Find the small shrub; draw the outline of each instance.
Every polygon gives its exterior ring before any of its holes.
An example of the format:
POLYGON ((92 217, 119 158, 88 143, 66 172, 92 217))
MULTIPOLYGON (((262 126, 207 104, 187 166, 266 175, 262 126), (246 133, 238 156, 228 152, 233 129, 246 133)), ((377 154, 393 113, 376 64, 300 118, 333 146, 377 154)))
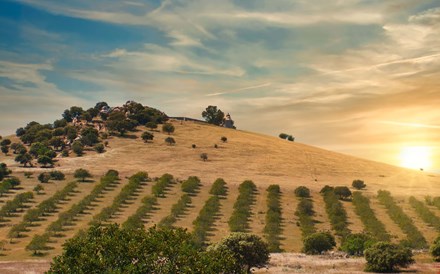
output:
POLYGON ((61 155, 63 156, 61 157, 68 157, 69 156, 69 152, 66 148, 65 150, 63 150, 61 155))
POLYGON ((63 180, 65 179, 65 175, 60 171, 51 171, 50 174, 51 179, 56 180, 63 180))
POLYGON ((141 137, 144 141, 145 142, 152 141, 154 139, 154 135, 151 133, 147 131, 146 131, 142 133, 141 137))
POLYGON ((301 197, 306 198, 310 197, 310 191, 307 187, 303 186, 300 186, 296 188, 294 192, 297 197, 301 197))
POLYGON ((38 195, 41 194, 42 191, 44 191, 44 187, 40 184, 38 184, 33 188, 33 192, 34 190, 38 195))
POLYGON ((304 238, 303 243, 303 252, 310 255, 321 254, 322 252, 332 250, 336 245, 335 239, 333 235, 329 232, 318 232, 310 235, 304 238))
POLYGON ((326 185, 320 190, 321 195, 322 194, 335 190, 334 189, 334 188, 330 186, 326 185))
POLYGON ((169 137, 168 136, 165 140, 165 141, 168 145, 172 145, 176 143, 177 142, 173 139, 175 138, 169 137))
POLYGON ((175 130, 175 129, 174 125, 173 125, 169 123, 165 123, 164 125, 163 123, 162 130, 162 131, 168 134, 170 134, 174 132, 175 130))
POLYGON ((45 172, 41 173, 38 177, 38 180, 42 183, 48 183, 51 177, 49 173, 45 172))
POLYGON ((434 261, 439 262, 440 262, 440 236, 436 238, 433 243, 430 247, 430 253, 432 256, 434 261))
POLYGON ((221 140, 223 143, 227 142, 228 138, 227 140, 227 137, 223 136, 222 135, 221 140))
POLYGON ((338 186, 334 188, 334 192, 341 200, 348 199, 352 194, 348 187, 344 186, 338 186))
POLYGON ((31 172, 24 172, 24 176, 27 178, 29 178, 34 174, 31 172))
POLYGON ((103 144, 101 143, 99 143, 94 146, 95 151, 99 153, 103 153, 105 148, 103 144))
POLYGON ((84 147, 82 143, 78 141, 75 141, 72 145, 72 151, 78 156, 82 156, 83 154, 84 147))
POLYGON ((366 187, 366 183, 365 185, 364 181, 360 180, 354 180, 352 183, 352 187, 356 189, 360 190, 366 187))
POLYGON ((207 161, 208 160, 208 156, 207 153, 202 153, 201 152, 200 157, 203 161, 207 161))
POLYGON ((401 267, 407 267, 414 262, 413 255, 410 249, 408 248, 387 242, 378 242, 371 247, 365 250, 366 267, 365 271, 385 273, 386 272, 393 272, 397 271, 401 267))
POLYGON ((216 144, 214 144, 214 148, 216 148, 217 150, 218 146, 217 144, 216 144))
POLYGON ((144 125, 151 130, 152 130, 157 128, 157 124, 154 122, 148 122, 144 125))
POLYGON ((231 234, 223 239, 218 243, 210 247, 210 250, 225 251, 232 251, 234 257, 236 262, 236 270, 232 273, 250 273, 250 269, 253 267, 261 268, 266 266, 269 262, 269 255, 270 255, 268 246, 259 236, 240 232, 231 233, 231 234))
POLYGON ((341 250, 349 254, 349 255, 358 256, 363 256, 364 251, 368 248, 372 246, 375 242, 374 238, 370 235, 366 233, 359 233, 355 234, 350 234, 344 238, 341 246, 341 250))
POLYGON ((81 179, 82 182, 84 182, 86 178, 90 178, 93 176, 88 172, 90 171, 81 168, 76 170, 75 170, 74 174, 74 178, 81 179))

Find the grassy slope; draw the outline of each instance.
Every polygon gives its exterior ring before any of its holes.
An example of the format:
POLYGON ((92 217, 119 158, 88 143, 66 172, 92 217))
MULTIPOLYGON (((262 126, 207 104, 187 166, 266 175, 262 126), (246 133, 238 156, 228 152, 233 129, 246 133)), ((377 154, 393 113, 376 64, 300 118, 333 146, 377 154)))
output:
MULTIPOLYGON (((229 191, 227 198, 221 201, 221 211, 210 239, 215 242, 228 233, 227 221, 232 211, 232 206, 237 196, 237 187, 243 180, 250 179, 258 185, 258 194, 253 208, 253 219, 250 223, 252 232, 261 235, 264 224, 266 193, 265 189, 271 184, 279 184, 283 193, 283 217, 285 241, 281 241, 285 251, 299 251, 301 246, 299 229, 296 225, 296 218, 293 214, 297 202, 293 195, 293 190, 300 185, 311 187, 318 230, 330 228, 322 199, 318 192, 325 184, 334 185, 351 185, 352 179, 363 179, 368 186, 364 193, 372 199, 372 206, 380 220, 384 222, 387 230, 401 239, 402 233, 389 218, 374 197, 378 189, 388 190, 397 198, 403 201, 405 211, 417 218, 407 203, 407 196, 414 195, 421 198, 425 195, 440 196, 440 188, 435 186, 440 183, 440 176, 403 169, 380 163, 365 160, 297 143, 290 142, 274 137, 191 122, 173 122, 177 131, 172 135, 178 144, 170 147, 163 142, 167 135, 156 131, 153 143, 144 143, 139 137, 143 129, 126 138, 110 137, 108 150, 102 155, 89 151, 82 157, 60 158, 55 168, 71 175, 65 182, 45 184, 46 194, 36 196, 34 205, 52 195, 57 189, 61 189, 71 178, 72 171, 81 167, 90 170, 95 176, 95 180, 110 168, 119 170, 122 178, 129 176, 138 171, 147 171, 152 178, 167 172, 182 180, 190 176, 197 176, 202 179, 203 186, 200 193, 193 199, 193 207, 188 210, 187 215, 179 220, 177 224, 192 229, 192 224, 205 200, 209 198, 209 187, 216 178, 221 177, 228 183, 229 191), (205 162, 200 160, 199 155, 204 152, 208 153, 209 160, 205 162), (227 136, 228 142, 223 144, 220 140, 220 136, 227 136), (191 144, 197 144, 196 150, 191 148, 191 144), (216 143, 220 148, 213 148, 216 143)), ((23 188, 15 193, 31 190, 37 182, 35 175, 44 170, 39 168, 23 169, 13 162, 13 155, 6 156, 0 155, 0 162, 6 162, 13 171, 13 175, 23 178, 23 188), (32 169, 35 174, 32 179, 24 179, 21 173, 32 169)), ((41 233, 49 223, 42 222, 40 227, 32 227, 28 233, 29 237, 21 239, 17 244, 7 244, 3 260, 33 258, 23 249, 35 233, 41 233)), ((77 224, 66 233, 68 237, 87 225, 88 221, 102 208, 109 205, 127 180, 123 179, 118 187, 109 191, 96 203, 97 207, 90 210, 90 214, 79 217, 77 224)), ((158 209, 147 218, 147 228, 168 214, 171 206, 181 194, 180 184, 172 185, 166 198, 159 198, 158 209)), ((142 198, 151 192, 151 182, 132 200, 132 204, 122 209, 113 221, 122 222, 137 209, 142 198)), ((60 212, 67 209, 90 191, 94 183, 80 184, 77 195, 60 207, 60 212)), ((351 205, 346 205, 349 215, 350 228, 354 231, 362 231, 361 222, 353 212, 351 205)), ((415 223, 428 239, 432 240, 436 231, 420 222, 415 223)), ((48 252, 51 256, 60 252, 61 244, 67 238, 62 238, 50 245, 56 248, 48 252)), ((0 240, 5 238, 9 227, 0 227, 0 240)), ((0 206, 7 200, 13 198, 14 192, 0 199, 0 206)), ((18 223, 24 214, 11 219, 7 225, 18 223)), ((47 221, 56 219, 56 215, 48 217, 47 221)))

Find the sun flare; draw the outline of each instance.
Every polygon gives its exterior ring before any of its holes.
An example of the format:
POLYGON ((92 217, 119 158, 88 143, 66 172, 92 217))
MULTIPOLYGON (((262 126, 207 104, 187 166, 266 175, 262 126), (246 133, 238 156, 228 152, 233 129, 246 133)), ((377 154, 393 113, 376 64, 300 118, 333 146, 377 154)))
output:
POLYGON ((400 154, 401 166, 408 168, 415 169, 426 169, 431 167, 432 165, 431 155, 431 151, 429 147, 423 146, 413 146, 409 147, 405 147, 402 149, 400 154))

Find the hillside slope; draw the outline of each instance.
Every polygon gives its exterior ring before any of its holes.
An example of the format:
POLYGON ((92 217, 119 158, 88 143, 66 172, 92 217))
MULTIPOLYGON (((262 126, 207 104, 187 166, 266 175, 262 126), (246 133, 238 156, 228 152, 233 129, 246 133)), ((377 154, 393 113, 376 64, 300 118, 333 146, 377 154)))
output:
MULTIPOLYGON (((81 167, 89 169, 93 174, 100 175, 109 169, 115 169, 127 176, 141 170, 147 171, 152 176, 159 176, 165 173, 170 173, 179 178, 183 179, 189 176, 199 176, 204 182, 213 182, 216 178, 221 177, 231 184, 238 184, 247 179, 251 179, 258 185, 263 187, 275 183, 284 188, 294 188, 300 185, 305 185, 314 190, 318 190, 325 185, 350 185, 354 179, 362 179, 368 184, 368 190, 374 193, 379 189, 389 189, 396 195, 424 195, 428 192, 432 195, 440 195, 440 190, 437 186, 440 182, 440 176, 433 174, 401 168, 382 163, 362 159, 294 142, 290 142, 274 137, 245 131, 229 129, 191 121, 171 121, 177 129, 171 136, 176 140, 176 145, 170 146, 163 141, 168 135, 155 130, 153 142, 144 143, 140 136, 146 128, 138 126, 138 131, 124 138, 116 137, 109 137, 109 146, 102 155, 89 150, 81 157, 71 156, 67 158, 58 158, 57 169, 67 173, 81 167), (208 161, 204 162, 200 158, 201 153, 208 153, 208 161), (225 135, 228 140, 225 144, 219 139, 225 135), (193 144, 197 145, 195 149, 191 148, 193 144), (213 147, 217 144, 218 148, 213 147)), ((30 169, 22 168, 9 157, 2 155, 0 161, 8 164, 13 170, 22 171, 30 169)))

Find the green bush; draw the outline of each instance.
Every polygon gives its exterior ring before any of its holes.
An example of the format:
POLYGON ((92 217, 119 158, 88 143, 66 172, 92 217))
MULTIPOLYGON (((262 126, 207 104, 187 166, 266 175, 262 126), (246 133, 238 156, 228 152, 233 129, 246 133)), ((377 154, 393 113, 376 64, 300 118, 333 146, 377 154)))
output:
POLYGON ((356 179, 358 180, 354 180, 352 183, 352 187, 358 190, 360 190, 366 187, 366 185, 363 180, 362 180, 356 179))
POLYGON ((365 271, 385 273, 398 271, 400 267, 401 268, 407 267, 414 262, 413 256, 411 250, 407 248, 394 244, 387 242, 378 242, 369 248, 365 250, 366 267, 365 271))
POLYGON ((227 194, 227 190, 226 183, 222 178, 218 178, 213 184, 211 188, 209 193, 213 195, 220 196, 226 196, 227 194))
POLYGON ((311 234, 303 239, 303 252, 311 255, 320 254, 323 252, 331 250, 336 246, 336 244, 334 236, 329 232, 318 232, 311 234))
POLYGON ((142 133, 141 137, 145 142, 152 141, 154 139, 154 135, 151 133, 147 131, 146 131, 142 133))
POLYGON ((192 194, 196 194, 200 188, 201 184, 201 182, 199 178, 195 176, 191 176, 181 184, 181 187, 182 191, 191 195, 192 194))
POLYGON ((266 266, 269 262, 269 254, 270 256, 268 245, 259 237, 255 235, 239 232, 235 232, 237 233, 232 233, 228 236, 224 238, 218 243, 211 246, 208 250, 213 250, 223 252, 221 253, 231 251, 235 260, 235 270, 229 273, 250 273, 250 269, 253 267, 261 268, 266 266))
POLYGON ((60 171, 58 171, 54 170, 49 173, 51 179, 54 180, 64 180, 65 178, 65 174, 60 171))
POLYGON ((91 178, 92 176, 88 170, 81 168, 77 169, 76 169, 74 173, 74 178, 80 179, 84 183, 86 178, 91 178))
POLYGON ((103 153, 105 149, 104 145, 105 144, 99 143, 94 146, 94 150, 98 153, 103 153))
POLYGON ((40 174, 39 173, 38 180, 42 183, 48 183, 51 177, 49 173, 45 172, 44 172, 40 174))
POLYGON ((307 187, 303 186, 300 186, 296 188, 294 192, 297 197, 302 197, 306 198, 310 197, 310 191, 307 187))
POLYGON ((440 236, 436 238, 433 243, 430 247, 430 253, 432 256, 435 262, 440 262, 440 236))
POLYGON ((175 127, 171 124, 170 123, 166 123, 162 125, 162 131, 168 134, 170 134, 174 132, 175 131, 175 127))
POLYGON ((338 194, 339 199, 344 200, 344 199, 348 199, 352 194, 348 187, 344 186, 338 186, 334 188, 334 192, 337 196, 338 194))
POLYGON ((72 145, 72 151, 78 156, 82 156, 83 154, 84 148, 83 144, 79 141, 75 141, 72 145))
POLYGON ((364 250, 372 246, 376 241, 372 236, 366 233, 358 233, 354 234, 350 234, 345 237, 342 242, 340 249, 350 255, 359 256, 363 256, 364 250))

